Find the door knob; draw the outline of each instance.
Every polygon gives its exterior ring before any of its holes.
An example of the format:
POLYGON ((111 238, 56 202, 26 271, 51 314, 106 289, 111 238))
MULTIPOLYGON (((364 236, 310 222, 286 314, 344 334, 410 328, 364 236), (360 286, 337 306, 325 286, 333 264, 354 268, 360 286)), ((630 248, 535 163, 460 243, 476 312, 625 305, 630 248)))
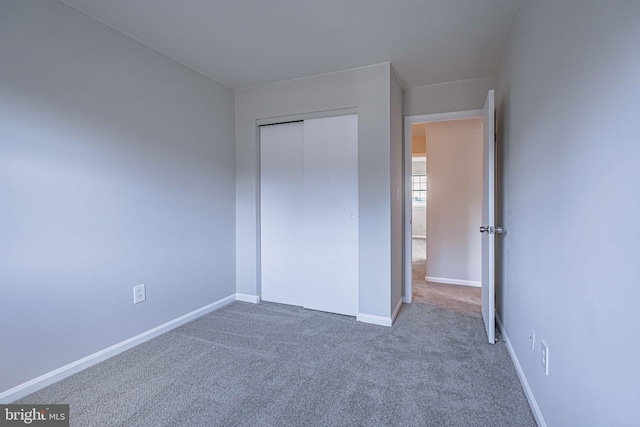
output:
POLYGON ((502 234, 504 231, 502 227, 484 226, 480 226, 480 231, 481 233, 496 234, 502 234))

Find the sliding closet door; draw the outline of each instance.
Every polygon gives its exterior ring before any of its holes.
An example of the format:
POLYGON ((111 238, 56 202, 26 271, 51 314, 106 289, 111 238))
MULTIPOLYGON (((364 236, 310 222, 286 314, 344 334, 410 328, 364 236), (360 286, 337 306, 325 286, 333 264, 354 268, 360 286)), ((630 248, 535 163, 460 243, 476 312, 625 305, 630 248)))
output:
POLYGON ((304 232, 300 238, 305 244, 305 269, 306 293, 304 306, 311 309, 355 316, 358 310, 358 134, 357 115, 350 115, 308 120, 304 120, 304 232))
POLYGON ((307 275, 302 264, 302 244, 304 237, 304 136, 302 121, 291 123, 260 127, 260 186, 261 208, 261 296, 262 300, 303 306, 305 295, 303 284, 307 275))

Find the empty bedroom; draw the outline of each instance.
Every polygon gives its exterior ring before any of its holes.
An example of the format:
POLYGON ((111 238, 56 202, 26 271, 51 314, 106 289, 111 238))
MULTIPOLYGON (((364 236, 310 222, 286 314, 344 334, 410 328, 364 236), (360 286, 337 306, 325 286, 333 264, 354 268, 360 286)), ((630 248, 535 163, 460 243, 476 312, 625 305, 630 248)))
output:
POLYGON ((640 3, 632 1, 527 0, 273 1, 235 0, 1 0, 0 5, 0 426, 634 426, 640 424, 637 360, 637 269, 640 205, 635 184, 640 179, 637 113, 640 94, 638 54, 640 3))

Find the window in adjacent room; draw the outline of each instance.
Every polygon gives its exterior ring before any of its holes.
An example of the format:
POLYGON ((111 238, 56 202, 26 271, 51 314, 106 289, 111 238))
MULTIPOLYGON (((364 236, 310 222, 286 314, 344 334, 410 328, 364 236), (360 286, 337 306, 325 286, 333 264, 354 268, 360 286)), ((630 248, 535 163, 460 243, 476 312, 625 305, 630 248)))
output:
POLYGON ((412 204, 415 206, 422 206, 426 205, 427 189, 427 179, 426 175, 412 175, 412 204))

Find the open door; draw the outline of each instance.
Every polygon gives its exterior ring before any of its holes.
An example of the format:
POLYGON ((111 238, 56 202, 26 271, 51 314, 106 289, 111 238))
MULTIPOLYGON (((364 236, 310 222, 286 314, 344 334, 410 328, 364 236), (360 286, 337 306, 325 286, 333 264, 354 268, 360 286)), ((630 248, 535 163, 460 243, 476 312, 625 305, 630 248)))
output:
POLYGON ((495 120, 494 91, 490 89, 485 102, 482 115, 483 125, 483 196, 482 225, 479 231, 483 233, 482 242, 482 313, 489 343, 495 344, 495 267, 496 263, 495 242, 496 233, 502 232, 501 228, 495 226, 495 180, 495 120))

